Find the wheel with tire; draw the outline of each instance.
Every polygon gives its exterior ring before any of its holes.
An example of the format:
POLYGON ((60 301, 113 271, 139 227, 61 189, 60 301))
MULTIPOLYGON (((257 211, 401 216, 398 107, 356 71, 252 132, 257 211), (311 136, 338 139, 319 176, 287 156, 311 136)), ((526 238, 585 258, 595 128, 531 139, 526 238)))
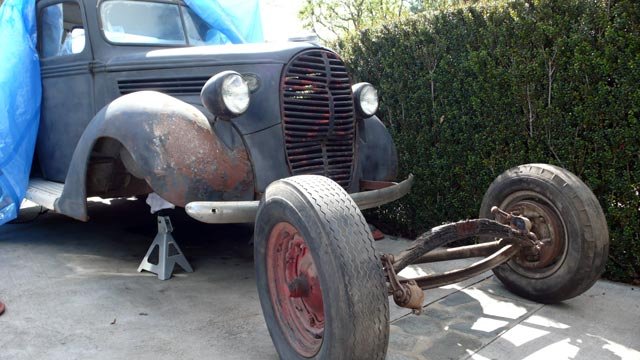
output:
POLYGON ((374 248, 371 232, 359 209, 343 188, 328 178, 312 175, 302 175, 276 181, 267 188, 256 218, 254 242, 254 255, 258 292, 265 320, 274 344, 282 359, 384 359, 389 336, 389 309, 386 284, 381 262, 374 248))
POLYGON ((484 196, 480 210, 480 218, 492 218, 491 209, 495 205, 507 212, 515 212, 532 220, 532 230, 542 242, 541 250, 537 256, 533 257, 523 251, 508 262, 494 269, 494 273, 507 288, 517 295, 543 303, 555 303, 578 296, 590 288, 603 272, 608 255, 609 237, 605 216, 593 192, 576 176, 567 170, 547 164, 528 164, 509 169, 494 180, 484 196))

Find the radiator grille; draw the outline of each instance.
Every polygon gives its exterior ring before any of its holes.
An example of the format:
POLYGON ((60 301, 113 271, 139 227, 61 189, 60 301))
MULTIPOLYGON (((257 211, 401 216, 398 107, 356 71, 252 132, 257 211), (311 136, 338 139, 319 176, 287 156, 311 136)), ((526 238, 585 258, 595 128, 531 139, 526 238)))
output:
POLYGON ((121 94, 123 95, 138 91, 152 90, 172 95, 199 95, 202 88, 209 78, 206 76, 201 76, 199 77, 162 78, 132 79, 122 79, 118 80, 118 87, 121 94))
POLYGON ((336 54, 325 50, 309 50, 298 55, 285 68, 281 84, 281 97, 286 153, 292 175, 307 174, 315 174, 327 176, 346 188, 351 184, 353 171, 355 147, 355 115, 350 78, 343 62, 336 54))

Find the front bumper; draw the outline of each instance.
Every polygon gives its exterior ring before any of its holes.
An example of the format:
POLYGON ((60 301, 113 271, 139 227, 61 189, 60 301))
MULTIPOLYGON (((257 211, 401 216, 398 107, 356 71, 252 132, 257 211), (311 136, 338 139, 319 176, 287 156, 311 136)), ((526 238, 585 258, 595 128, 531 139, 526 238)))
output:
MULTIPOLYGON (((219 224, 230 223, 251 223, 255 221, 260 201, 199 201, 188 203, 185 208, 187 213, 193 218, 202 222, 219 224)), ((352 198, 361 210, 372 208, 397 200, 407 194, 411 189, 414 180, 413 175, 409 175, 405 180, 399 183, 390 183, 386 186, 373 190, 350 194, 352 198)))

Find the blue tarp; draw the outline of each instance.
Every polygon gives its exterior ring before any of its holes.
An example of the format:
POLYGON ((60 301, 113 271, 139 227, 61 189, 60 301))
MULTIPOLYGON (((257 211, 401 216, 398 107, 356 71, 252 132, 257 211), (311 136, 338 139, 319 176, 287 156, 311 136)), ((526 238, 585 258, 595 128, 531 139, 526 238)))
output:
POLYGON ((27 188, 39 122, 41 91, 40 69, 36 45, 35 0, 5 0, 0 9, 0 225, 15 218, 27 188))
POLYGON ((258 0, 185 0, 186 4, 212 28, 207 35, 206 44, 223 44, 230 43, 234 44, 251 43, 256 43, 264 41, 258 0))

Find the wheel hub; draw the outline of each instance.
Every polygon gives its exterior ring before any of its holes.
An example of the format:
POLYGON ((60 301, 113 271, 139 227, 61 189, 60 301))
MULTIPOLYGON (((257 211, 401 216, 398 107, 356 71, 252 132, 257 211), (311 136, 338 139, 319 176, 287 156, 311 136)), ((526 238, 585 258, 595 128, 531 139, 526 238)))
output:
POLYGON ((324 303, 317 270, 311 253, 306 241, 295 227, 287 222, 280 222, 274 226, 270 234, 267 247, 267 273, 269 290, 275 309, 276 316, 282 330, 292 347, 301 355, 307 357, 312 357, 318 352, 322 343, 324 331, 324 303))
POLYGON ((565 251, 566 247, 566 238, 563 224, 556 210, 541 202, 527 199, 528 200, 519 200, 508 208, 508 212, 512 212, 525 217, 531 221, 532 225, 531 231, 538 237, 538 243, 533 251, 523 251, 514 259, 517 264, 525 269, 536 271, 543 270, 553 266, 561 258, 565 251))

